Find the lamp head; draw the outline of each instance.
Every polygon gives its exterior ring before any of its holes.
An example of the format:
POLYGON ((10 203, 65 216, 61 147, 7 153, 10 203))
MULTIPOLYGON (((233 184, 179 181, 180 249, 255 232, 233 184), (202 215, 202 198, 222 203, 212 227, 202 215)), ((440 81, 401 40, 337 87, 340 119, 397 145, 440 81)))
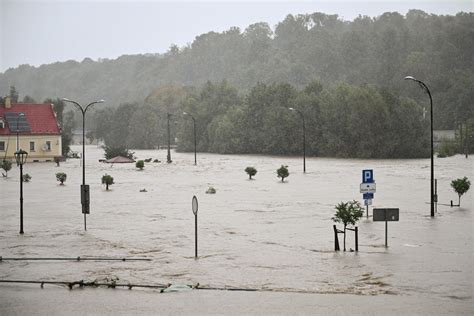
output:
POLYGON ((404 77, 404 80, 409 80, 418 81, 412 76, 408 76, 404 77))
POLYGON ((291 107, 287 108, 291 111, 294 111, 295 109, 291 107))
POLYGON ((21 149, 18 150, 18 151, 14 153, 17 164, 18 165, 22 165, 26 163, 26 160, 28 156, 28 152, 25 151, 21 149))

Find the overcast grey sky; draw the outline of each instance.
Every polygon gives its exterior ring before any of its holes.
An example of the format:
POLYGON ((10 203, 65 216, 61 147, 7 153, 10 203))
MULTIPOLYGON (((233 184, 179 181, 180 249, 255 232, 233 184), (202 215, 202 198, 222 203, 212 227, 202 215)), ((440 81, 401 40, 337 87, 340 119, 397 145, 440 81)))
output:
POLYGON ((211 31, 223 31, 238 25, 243 31, 248 25, 258 22, 268 22, 272 28, 288 14, 300 14, 318 12, 337 14, 345 20, 352 20, 360 14, 374 17, 388 11, 396 11, 404 15, 410 9, 420 9, 432 14, 454 14, 461 11, 473 12, 473 0, 404 0, 392 1, 386 0, 264 1, 223 0, 217 1, 166 1, 152 0, 130 1, 104 0, 100 1, 84 0, 0 0, 0 71, 23 64, 38 65, 73 59, 79 61, 87 57, 94 59, 103 58, 113 59, 125 54, 164 53, 174 43, 181 47, 193 41, 196 36, 211 31))

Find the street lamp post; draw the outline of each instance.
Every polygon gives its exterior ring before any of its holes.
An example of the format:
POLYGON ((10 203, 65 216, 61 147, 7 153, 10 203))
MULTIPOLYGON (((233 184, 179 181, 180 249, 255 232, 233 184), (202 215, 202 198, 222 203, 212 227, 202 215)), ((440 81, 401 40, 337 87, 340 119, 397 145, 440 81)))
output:
POLYGON ((187 115, 191 117, 193 121, 194 139, 194 155, 195 165, 197 165, 197 159, 196 148, 197 150, 196 141, 196 122, 194 116, 186 112, 183 112, 183 115, 187 115))
POLYGON ((19 151, 19 123, 20 117, 24 117, 24 113, 20 112, 19 114, 18 112, 16 123, 16 137, 17 135, 16 148, 17 146, 16 150, 19 151))
POLYGON ((423 82, 411 76, 406 76, 403 80, 411 80, 417 82, 424 91, 428 94, 430 101, 430 127, 431 135, 430 133, 431 141, 431 170, 430 189, 431 191, 430 196, 430 200, 431 208, 430 213, 431 217, 434 217, 435 205, 434 207, 435 200, 434 177, 434 153, 433 130, 433 106, 432 97, 429 89, 427 85, 423 82))
POLYGON ((24 234, 23 225, 23 164, 25 164, 28 156, 27 152, 21 149, 20 149, 14 153, 17 164, 20 166, 20 234, 24 234))
POLYGON ((82 127, 83 125, 82 150, 82 160, 83 158, 82 165, 83 169, 82 176, 81 197, 82 211, 84 215, 84 230, 87 230, 86 221, 86 214, 90 213, 89 208, 90 201, 89 198, 89 188, 85 184, 85 115, 87 111, 92 105, 105 102, 104 100, 95 101, 90 103, 86 106, 82 107, 78 102, 70 100, 64 97, 62 100, 73 104, 80 110, 82 114, 83 122, 82 127))
POLYGON ((170 120, 171 114, 169 113, 167 113, 167 129, 168 141, 167 158, 167 163, 171 163, 172 162, 171 158, 170 145, 171 147, 170 136, 170 120))
POLYGON ((306 154, 305 143, 305 119, 303 113, 300 111, 291 107, 288 109, 291 111, 295 111, 301 116, 303 124, 303 168, 304 174, 306 171, 306 165, 305 158, 306 154))

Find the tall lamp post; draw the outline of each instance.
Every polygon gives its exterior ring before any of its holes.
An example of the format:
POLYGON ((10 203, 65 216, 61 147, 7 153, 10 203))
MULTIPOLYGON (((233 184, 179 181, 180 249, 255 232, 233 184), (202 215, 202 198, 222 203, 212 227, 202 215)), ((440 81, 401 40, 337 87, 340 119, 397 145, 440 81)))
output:
POLYGON ((300 111, 291 107, 288 109, 291 111, 295 111, 301 116, 303 124, 303 168, 304 174, 306 171, 305 154, 306 153, 305 146, 305 119, 303 113, 300 111))
POLYGON ((194 116, 186 112, 183 112, 183 115, 187 115, 191 117, 193 121, 194 139, 194 155, 195 165, 197 165, 197 161, 196 146, 196 122, 194 116))
POLYGON ((430 99, 430 127, 431 135, 430 133, 431 141, 431 176, 430 183, 431 183, 430 187, 431 193, 430 200, 431 208, 430 213, 431 217, 434 217, 435 207, 434 202, 435 204, 435 192, 434 185, 435 187, 434 174, 434 153, 433 130, 433 106, 432 97, 429 89, 427 85, 423 82, 417 79, 412 76, 406 76, 403 80, 411 80, 417 82, 420 86, 428 95, 430 99))
POLYGON ((19 121, 21 117, 24 117, 24 113, 20 112, 19 114, 18 112, 16 123, 16 131, 17 137, 16 146, 16 150, 19 151, 19 121))
POLYGON ((170 148, 171 144, 170 139, 170 118, 172 114, 168 113, 167 114, 167 132, 168 140, 167 157, 167 163, 172 163, 171 156, 170 148))
POLYGON ((28 156, 27 152, 21 149, 20 149, 14 153, 17 164, 20 166, 20 234, 24 234, 23 225, 23 164, 25 164, 28 156))
POLYGON ((83 122, 82 127, 83 125, 82 150, 82 157, 83 159, 82 164, 83 170, 82 175, 81 196, 82 212, 84 215, 84 230, 87 230, 86 221, 86 214, 89 214, 90 212, 89 206, 90 204, 89 186, 85 184, 85 115, 87 111, 92 105, 105 102, 104 100, 95 101, 90 103, 86 106, 82 107, 78 102, 70 100, 64 97, 62 100, 73 104, 80 110, 82 114, 83 122))

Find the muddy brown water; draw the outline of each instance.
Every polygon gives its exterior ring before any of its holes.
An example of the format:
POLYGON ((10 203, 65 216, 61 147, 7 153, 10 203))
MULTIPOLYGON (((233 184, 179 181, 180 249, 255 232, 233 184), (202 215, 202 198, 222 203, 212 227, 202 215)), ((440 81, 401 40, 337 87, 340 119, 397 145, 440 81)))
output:
MULTIPOLYGON (((138 171, 133 164, 105 164, 98 161, 103 155, 102 149, 93 146, 86 146, 86 181, 91 187, 91 214, 87 216, 87 232, 83 226, 79 190, 82 179, 81 159, 70 159, 57 167, 55 163, 27 163, 23 170, 32 176, 31 182, 24 184, 24 236, 19 235, 19 171, 14 166, 7 179, 0 179, 0 256, 5 257, 131 257, 150 258, 151 262, 109 262, 3 261, 0 265, 0 279, 51 280, 104 280, 116 278, 125 283, 199 283, 203 286, 272 289, 285 292, 336 293, 371 295, 382 294, 437 297, 451 302, 462 301, 472 302, 473 286, 472 252, 473 244, 472 188, 461 200, 461 207, 449 207, 450 200, 458 201, 450 185, 451 180, 465 176, 474 181, 472 157, 457 156, 435 160, 435 173, 438 180, 439 205, 435 219, 429 216, 429 159, 405 160, 371 160, 307 158, 307 174, 302 173, 302 157, 273 157, 269 156, 198 154, 198 166, 194 165, 194 153, 172 153, 173 164, 166 164, 166 150, 136 151, 138 159, 158 158, 162 163, 146 163, 143 171, 138 171), (360 187, 362 169, 373 169, 377 188, 372 207, 396 207, 400 209, 400 221, 388 223, 388 248, 384 247, 385 224, 364 216, 359 223, 359 252, 335 252, 331 218, 335 212, 334 205, 341 201, 361 200, 360 187), (198 198, 199 260, 194 260, 194 217, 191 206, 193 194, 198 198), (276 169, 283 164, 289 166, 290 175, 283 184, 276 175, 276 169), (100 179, 106 173, 113 176, 115 182, 107 192, 100 179), (243 169, 253 165, 258 171, 253 180, 249 180, 243 169), (67 173, 66 184, 62 186, 55 180, 55 172, 67 173), (210 185, 217 190, 216 194, 205 194, 210 185)), ((346 248, 354 248, 354 236, 348 235, 346 248)))

